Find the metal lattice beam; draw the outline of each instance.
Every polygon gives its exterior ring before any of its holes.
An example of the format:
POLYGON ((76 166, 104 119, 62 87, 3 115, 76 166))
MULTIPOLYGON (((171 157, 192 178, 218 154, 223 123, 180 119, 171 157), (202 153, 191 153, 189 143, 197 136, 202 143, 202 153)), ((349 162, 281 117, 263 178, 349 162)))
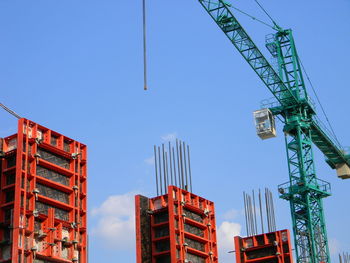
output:
POLYGON ((228 5, 221 0, 198 0, 201 4, 216 23, 225 34, 264 83, 272 93, 281 105, 288 106, 297 104, 297 99, 293 93, 284 83, 268 61, 255 44, 231 12, 228 5))

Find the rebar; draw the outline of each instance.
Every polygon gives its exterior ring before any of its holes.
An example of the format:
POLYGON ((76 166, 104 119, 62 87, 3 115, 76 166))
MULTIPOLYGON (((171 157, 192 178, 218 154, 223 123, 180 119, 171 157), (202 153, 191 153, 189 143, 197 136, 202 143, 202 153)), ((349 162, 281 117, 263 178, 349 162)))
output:
POLYGON ((185 182, 186 182, 185 188, 188 192, 189 187, 188 186, 188 176, 187 169, 186 154, 186 149, 185 142, 183 142, 183 152, 184 166, 185 176, 184 174, 185 178, 185 182))
POLYGON ((252 197, 248 196, 248 201, 249 211, 249 215, 250 229, 250 233, 251 231, 250 235, 254 235, 254 223, 252 209, 252 205, 251 198, 252 197))
POLYGON ((166 166, 165 167, 167 182, 167 188, 170 184, 169 172, 168 159, 168 154, 166 150, 165 153, 165 162, 166 166))
MULTIPOLYGON (((260 214, 260 225, 261 233, 265 233, 264 221, 263 200, 260 188, 257 195, 259 204, 259 210, 257 211, 256 203, 257 201, 254 189, 250 195, 243 191, 244 207, 246 226, 247 235, 250 236, 259 234, 259 229, 257 216, 257 212, 261 213, 260 214)), ((276 231, 276 227, 275 212, 273 200, 272 193, 268 188, 265 188, 265 203, 266 213, 267 231, 270 232, 276 231)))
POLYGON ((259 203, 260 213, 261 225, 262 233, 264 233, 264 228, 263 215, 262 204, 261 195, 261 191, 259 188, 259 203))
POLYGON ((154 153, 155 167, 156 183, 156 188, 157 196, 159 196, 159 191, 158 186, 159 188, 158 183, 158 178, 157 159, 156 147, 154 144, 154 153))
POLYGON ((339 253, 339 263, 350 263, 350 254, 346 252, 342 252, 344 253, 339 253))
POLYGON ((178 169, 178 174, 179 184, 180 188, 184 189, 183 188, 181 177, 180 161, 179 150, 178 139, 176 139, 176 145, 177 153, 178 169))
POLYGON ((191 193, 193 191, 192 188, 192 176, 191 171, 190 156, 190 149, 188 145, 187 144, 187 149, 188 163, 189 175, 190 185, 190 189, 191 193))
POLYGON ((157 152, 157 147, 154 146, 154 160, 156 183, 156 189, 157 195, 167 193, 168 186, 173 185, 177 187, 181 188, 187 191, 192 191, 192 176, 190 156, 190 148, 185 142, 176 139, 176 149, 172 146, 171 142, 165 143, 158 147, 158 153, 157 152))
POLYGON ((158 154, 159 160, 158 158, 159 162, 158 160, 160 174, 159 179, 160 177, 160 189, 161 195, 163 195, 162 186, 162 176, 161 172, 162 174, 161 170, 162 172, 161 165, 161 158, 160 151, 160 147, 158 147, 158 154))
POLYGON ((265 204, 266 208, 267 218, 268 232, 271 232, 271 228, 270 215, 269 206, 268 201, 267 190, 265 187, 265 204))
POLYGON ((247 225, 247 235, 250 236, 251 234, 251 228, 250 219, 249 204, 248 196, 249 195, 245 194, 246 211, 247 225))
POLYGON ((247 236, 249 236, 248 223, 247 213, 246 200, 246 196, 245 192, 243 192, 244 202, 245 219, 246 225, 246 232, 247 236))
POLYGON ((163 162, 163 167, 164 175, 163 173, 164 181, 164 190, 166 194, 167 188, 167 178, 165 164, 165 157, 164 144, 162 144, 162 148, 163 162))
POLYGON ((253 195, 253 202, 254 216, 255 232, 256 235, 258 233, 257 226, 256 210, 255 198, 255 194, 253 189, 252 193, 253 195))
POLYGON ((180 154, 180 161, 181 173, 182 189, 185 189, 184 171, 183 162, 182 163, 183 158, 182 151, 182 143, 181 140, 179 144, 180 154))
POLYGON ((169 154, 169 158, 170 170, 171 184, 174 185, 173 175, 172 164, 172 157, 171 144, 169 140, 169 149, 168 147, 169 154))
POLYGON ((274 208, 272 193, 269 189, 268 191, 269 199, 270 211, 271 213, 272 231, 276 231, 275 215, 274 208))
POLYGON ((176 170, 175 160, 176 158, 174 148, 173 146, 172 148, 173 162, 174 176, 175 185, 177 185, 177 181, 176 170))

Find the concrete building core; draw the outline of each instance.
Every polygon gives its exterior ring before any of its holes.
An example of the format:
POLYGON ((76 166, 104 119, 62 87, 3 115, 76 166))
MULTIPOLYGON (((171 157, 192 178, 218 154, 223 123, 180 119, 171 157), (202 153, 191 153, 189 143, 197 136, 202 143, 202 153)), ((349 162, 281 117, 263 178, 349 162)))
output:
POLYGON ((0 178, 1 182, 0 189, 0 262, 37 263, 67 263, 71 262, 82 263, 87 263, 87 146, 26 119, 20 119, 18 123, 18 133, 1 139, 0 148, 0 178))
POLYGON ((246 237, 237 236, 234 238, 236 259, 236 263, 293 263, 291 241, 290 234, 289 230, 283 230, 246 237))
POLYGON ((136 233, 137 263, 218 263, 218 257, 214 203, 190 192, 174 186, 169 186, 167 194, 151 198, 139 195, 135 196, 136 220, 136 233))

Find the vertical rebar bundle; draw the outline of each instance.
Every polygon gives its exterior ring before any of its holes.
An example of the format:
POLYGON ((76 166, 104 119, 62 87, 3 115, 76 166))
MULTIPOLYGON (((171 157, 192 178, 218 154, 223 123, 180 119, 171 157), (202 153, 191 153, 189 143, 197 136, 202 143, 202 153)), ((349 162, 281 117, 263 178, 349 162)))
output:
POLYGON ((176 142, 174 146, 169 141, 166 145, 164 142, 161 146, 154 146, 155 171, 156 179, 156 188, 157 196, 162 195, 167 193, 167 188, 169 185, 173 185, 185 190, 192 192, 192 177, 190 157, 190 147, 184 142, 180 140, 176 139, 176 142))
POLYGON ((339 253, 339 263, 350 263, 350 254, 348 253, 346 253, 342 252, 344 253, 339 253))
POLYGON ((254 190, 253 190, 251 195, 245 192, 243 193, 244 201, 245 218, 246 222, 246 228, 247 236, 253 236, 259 234, 257 216, 260 215, 260 222, 261 232, 259 233, 264 233, 264 222, 266 219, 267 227, 267 231, 272 232, 276 231, 276 225, 274 205, 273 201, 272 192, 267 188, 265 188, 265 196, 263 197, 260 188, 257 194, 257 197, 259 208, 257 208, 256 203, 256 196, 254 190), (265 201, 266 218, 264 221, 264 199, 265 201))

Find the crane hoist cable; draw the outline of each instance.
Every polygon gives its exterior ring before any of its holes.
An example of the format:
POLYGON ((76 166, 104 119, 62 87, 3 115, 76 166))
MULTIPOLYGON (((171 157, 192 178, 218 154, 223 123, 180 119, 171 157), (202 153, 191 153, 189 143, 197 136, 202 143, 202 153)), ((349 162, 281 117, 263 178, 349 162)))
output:
POLYGON ((15 117, 19 119, 23 118, 22 117, 12 110, 4 105, 5 104, 0 103, 0 107, 1 107, 6 111, 15 117))
POLYGON ((270 19, 276 28, 273 29, 277 29, 280 28, 273 18, 271 16, 266 10, 258 1, 259 0, 254 0, 257 4, 262 10, 270 19))
POLYGON ((331 134, 339 145, 341 145, 335 133, 331 123, 320 100, 317 94, 313 84, 306 70, 302 61, 298 55, 298 58, 309 83, 318 103, 319 104, 323 114, 324 115, 328 125, 330 129, 331 134))
POLYGON ((147 36, 146 31, 147 27, 146 20, 146 0, 143 0, 143 4, 142 2, 143 8, 143 55, 144 73, 144 90, 146 90, 148 89, 147 84, 147 36))

